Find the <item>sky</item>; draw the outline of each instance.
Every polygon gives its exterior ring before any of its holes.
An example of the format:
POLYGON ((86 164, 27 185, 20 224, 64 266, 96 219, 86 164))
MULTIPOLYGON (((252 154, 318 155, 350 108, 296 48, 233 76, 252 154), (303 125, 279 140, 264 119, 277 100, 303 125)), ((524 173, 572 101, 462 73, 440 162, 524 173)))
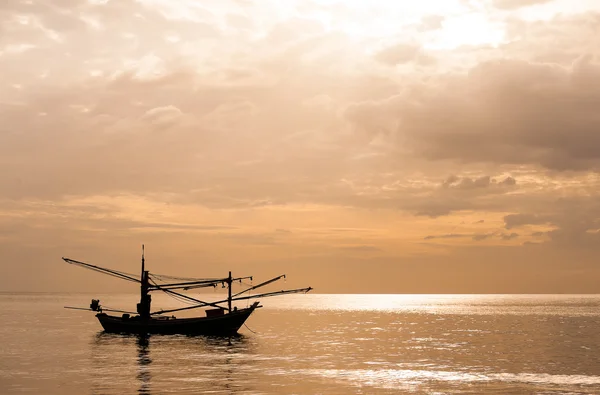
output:
POLYGON ((593 0, 448 0, 393 1, 323 0, 68 0, 0 1, 0 291, 130 291, 129 285, 63 263, 63 256, 138 274, 141 245, 145 243, 148 268, 153 272, 198 277, 254 274, 258 280, 288 273, 287 287, 312 285, 319 293, 600 293, 600 2, 593 0))

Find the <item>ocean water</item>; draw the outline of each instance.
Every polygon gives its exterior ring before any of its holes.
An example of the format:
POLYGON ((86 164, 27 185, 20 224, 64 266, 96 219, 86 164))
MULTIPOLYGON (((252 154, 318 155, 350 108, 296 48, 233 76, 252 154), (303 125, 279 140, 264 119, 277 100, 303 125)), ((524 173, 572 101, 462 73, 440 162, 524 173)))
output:
MULTIPOLYGON (((600 394, 600 295, 293 295, 262 299, 263 307, 252 315, 238 337, 229 339, 179 336, 152 336, 144 338, 103 333, 93 313, 63 309, 63 305, 86 306, 93 295, 69 294, 0 294, 0 394, 325 394, 600 394)), ((104 306, 130 308, 135 307, 136 295, 100 295, 104 306)), ((173 301, 154 299, 154 307, 170 307, 173 301)))

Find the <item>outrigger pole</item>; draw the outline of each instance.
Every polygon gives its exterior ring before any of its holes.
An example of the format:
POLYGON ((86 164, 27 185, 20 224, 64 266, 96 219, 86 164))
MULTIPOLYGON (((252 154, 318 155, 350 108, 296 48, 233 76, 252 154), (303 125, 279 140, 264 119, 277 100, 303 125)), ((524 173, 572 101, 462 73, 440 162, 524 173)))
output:
MULTIPOLYGON (((257 289, 286 277, 285 274, 278 276, 252 287, 246 289, 233 295, 231 286, 233 282, 249 278, 252 279, 252 277, 231 278, 231 272, 229 272, 229 277, 222 279, 206 280, 206 283, 228 283, 228 298, 214 302, 207 302, 196 299, 180 293, 173 292, 171 288, 164 288, 175 285, 179 288, 189 289, 194 288, 198 286, 192 286, 186 287, 184 283, 160 285, 155 285, 149 290, 159 290, 183 297, 185 299, 199 303, 198 305, 181 308, 165 310, 162 310, 151 313, 151 315, 161 314, 210 306, 221 308, 224 308, 218 304, 227 302, 228 306, 226 310, 231 311, 231 305, 232 301, 245 300, 260 297, 267 297, 281 294, 307 292, 313 289, 311 287, 284 291, 279 291, 270 293, 255 295, 247 297, 237 297, 240 295, 255 289, 257 289)), ((210 285, 202 285, 206 286, 210 285)))
MULTIPOLYGON (((312 287, 308 287, 306 288, 295 289, 289 290, 285 290, 255 295, 242 297, 235 297, 230 300, 232 301, 236 301, 262 297, 267 297, 286 294, 301 293, 306 293, 312 290, 312 287)), ((151 313, 153 315, 168 313, 179 311, 189 310, 204 307, 208 305, 217 305, 221 303, 229 302, 229 298, 215 302, 209 303, 194 299, 197 303, 202 303, 197 305, 174 309, 162 310, 151 313)))
POLYGON ((110 269, 104 268, 87 263, 67 258, 63 257, 62 259, 67 263, 86 268, 109 275, 127 280, 133 282, 140 283, 141 281, 135 278, 130 274, 110 269))
POLYGON ((261 287, 269 284, 273 282, 277 281, 282 278, 284 278, 287 276, 284 274, 282 275, 281 275, 266 281, 257 285, 244 290, 235 294, 235 295, 232 296, 235 297, 242 294, 261 287))
MULTIPOLYGON (((103 307, 99 310, 103 311, 116 312, 132 314, 136 314, 135 313, 128 311, 115 309, 105 308, 103 307)), ((65 309, 81 310, 88 311, 97 311, 90 308, 85 308, 68 306, 64 306, 65 309)))

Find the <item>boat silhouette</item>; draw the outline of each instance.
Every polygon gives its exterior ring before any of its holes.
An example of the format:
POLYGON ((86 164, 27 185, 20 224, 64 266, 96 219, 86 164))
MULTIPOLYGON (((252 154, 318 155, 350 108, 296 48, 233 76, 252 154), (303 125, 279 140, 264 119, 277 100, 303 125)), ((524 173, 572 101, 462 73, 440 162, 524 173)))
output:
POLYGON ((181 278, 151 273, 145 269, 144 245, 142 246, 141 273, 139 280, 131 274, 64 257, 62 258, 65 262, 125 280, 140 284, 140 301, 137 305, 137 313, 101 307, 99 299, 92 299, 89 308, 83 308, 66 306, 64 308, 94 311, 105 332, 112 333, 147 334, 174 334, 230 336, 236 334, 251 314, 257 309, 262 307, 258 301, 245 308, 232 307, 232 302, 294 293, 305 293, 311 291, 311 287, 287 290, 251 295, 243 295, 248 292, 282 279, 284 274, 232 294, 232 284, 248 279, 252 281, 252 276, 240 277, 233 277, 230 271, 227 277, 203 279, 195 278, 181 278), (150 292, 161 291, 193 305, 179 308, 151 311, 151 297, 150 292), (216 287, 218 284, 227 287, 227 298, 214 302, 203 301, 182 293, 191 289, 210 287, 216 287), (169 314, 179 311, 195 309, 204 307, 211 307, 205 311, 206 316, 186 318, 177 318, 169 314), (105 312, 123 313, 121 315, 110 315, 105 312))

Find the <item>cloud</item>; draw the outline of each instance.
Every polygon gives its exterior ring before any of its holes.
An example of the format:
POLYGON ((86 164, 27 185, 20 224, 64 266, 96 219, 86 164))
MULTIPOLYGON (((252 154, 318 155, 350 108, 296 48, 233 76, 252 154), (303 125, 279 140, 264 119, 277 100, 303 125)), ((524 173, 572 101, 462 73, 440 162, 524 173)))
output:
POLYGON ((565 249, 576 249, 580 248, 596 250, 600 241, 600 235, 596 232, 600 224, 600 206, 595 199, 589 199, 584 197, 557 198, 551 205, 540 205, 537 211, 542 213, 532 213, 512 214, 504 217, 505 229, 513 229, 525 226, 541 227, 543 229, 531 233, 531 237, 538 239, 545 236, 544 244, 565 249))
POLYGON ((511 229, 525 225, 533 225, 548 224, 552 219, 547 216, 532 214, 511 214, 504 217, 505 229, 511 229))
MULTIPOLYGON (((464 234, 458 234, 450 233, 452 234, 433 235, 425 236, 424 240, 449 239, 464 239, 469 238, 476 242, 482 241, 498 236, 498 232, 492 232, 488 233, 484 233, 464 234)), ((510 238, 505 238, 503 234, 499 236, 504 240, 510 240, 510 238)))
POLYGON ((181 116, 182 114, 181 110, 175 106, 169 105, 170 106, 157 107, 149 110, 142 116, 142 120, 144 120, 157 125, 166 126, 174 124, 181 116))
POLYGON ((503 240, 511 240, 519 237, 519 234, 514 232, 513 232, 509 234, 504 233, 500 235, 503 240))
MULTIPOLYGON (((537 165, 554 170, 598 170, 600 163, 600 134, 596 133, 600 123, 595 114, 595 103, 600 100, 600 67, 588 57, 583 57, 569 67, 512 60, 500 60, 485 62, 475 67, 465 76, 457 75, 440 78, 437 83, 421 87, 418 95, 398 95, 379 102, 356 106, 349 110, 349 120, 356 122, 355 114, 362 112, 361 119, 376 120, 385 114, 388 126, 397 131, 399 141, 415 155, 432 160, 453 160, 468 163, 520 164, 537 165), (461 92, 460 97, 456 97, 456 92, 461 92)), ((377 122, 362 122, 361 126, 375 133, 383 128, 377 122)))
POLYGON ((492 3, 495 7, 502 9, 508 10, 523 7, 541 4, 547 3, 553 0, 493 0, 492 3))
POLYGON ((495 179, 493 179, 489 176, 483 176, 476 178, 463 177, 461 178, 454 175, 450 175, 442 184, 442 188, 448 188, 464 190, 469 190, 483 188, 487 188, 493 186, 512 186, 516 185, 516 180, 511 177, 507 177, 503 180, 499 182, 495 179))
POLYGON ((445 239, 456 239, 460 238, 471 237, 470 235, 460 234, 443 234, 441 235, 429 235, 424 237, 424 240, 445 239))
POLYGON ((398 64, 405 63, 412 61, 418 56, 420 52, 420 48, 415 45, 401 43, 384 49, 375 54, 375 59, 387 65, 394 66, 398 64))
POLYGON ((508 176, 503 180, 499 183, 502 185, 508 186, 512 186, 516 185, 517 182, 516 181, 513 177, 508 176))
POLYGON ((445 17, 441 15, 435 15, 427 15, 422 17, 420 27, 419 25, 418 30, 423 31, 428 31, 437 30, 442 28, 442 24, 445 19, 445 17))
POLYGON ((509 241, 518 238, 519 234, 513 232, 509 234, 496 231, 485 233, 461 234, 454 234, 430 235, 425 237, 424 240, 449 239, 467 239, 469 238, 476 242, 480 242, 494 238, 500 239, 504 241, 509 241))
POLYGON ((487 239, 495 235, 495 233, 490 233, 486 234, 476 234, 472 237, 474 241, 482 241, 487 239))
POLYGON ((353 246, 346 246, 340 247, 341 249, 352 252, 366 253, 373 252, 379 252, 382 250, 381 249, 375 246, 371 245, 357 245, 353 246))
POLYGON ((435 218, 451 214, 452 212, 467 208, 469 205, 468 203, 455 200, 441 200, 432 199, 424 201, 415 204, 415 210, 413 210, 416 216, 424 216, 432 218, 435 218))
POLYGON ((215 2, 206 8, 183 2, 163 2, 61 0, 52 3, 9 1, 0 3, 0 218, 0 242, 13 252, 0 252, 0 262, 26 251, 32 263, 69 248, 112 254, 104 245, 115 246, 114 255, 145 237, 170 252, 224 263, 232 258, 260 262, 268 256, 277 269, 293 254, 309 262, 360 255, 398 263, 404 256, 414 254, 456 264, 468 247, 489 255, 491 245, 517 246, 536 239, 547 252, 567 251, 593 255, 597 239, 600 191, 597 106, 599 99, 597 13, 568 10, 552 18, 553 8, 544 8, 544 20, 528 21, 507 2, 495 2, 503 11, 488 7, 467 7, 474 18, 460 19, 456 2, 397 4, 382 2, 366 8, 354 2, 302 2, 293 7, 284 2, 215 2), (463 32, 477 26, 483 37, 486 29, 497 30, 502 41, 473 46, 463 32))

